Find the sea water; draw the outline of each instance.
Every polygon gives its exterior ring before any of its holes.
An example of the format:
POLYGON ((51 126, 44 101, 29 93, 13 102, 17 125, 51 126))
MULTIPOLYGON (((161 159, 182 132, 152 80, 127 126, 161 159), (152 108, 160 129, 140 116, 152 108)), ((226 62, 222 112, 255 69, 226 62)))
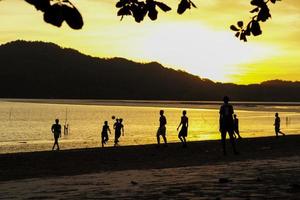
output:
MULTIPOLYGON (((45 100, 41 102, 35 102, 24 100, 0 100, 0 153, 26 152, 51 150, 53 142, 53 135, 51 132, 51 127, 57 117, 62 126, 67 122, 69 125, 69 133, 65 135, 63 131, 60 140, 60 145, 61 149, 101 147, 100 136, 104 120, 108 121, 112 134, 108 136, 110 139, 107 146, 113 146, 113 140, 114 136, 112 115, 123 120, 125 135, 120 138, 120 145, 135 145, 152 144, 156 143, 156 134, 159 123, 159 110, 164 109, 167 120, 167 136, 168 142, 179 142, 177 129, 183 110, 187 110, 187 115, 189 118, 188 141, 213 140, 220 139, 219 126, 219 104, 214 104, 183 102, 172 103, 168 102, 153 103, 142 103, 106 102, 89 101, 87 106, 85 101, 65 101, 57 103, 57 101, 45 100)), ((279 112, 281 119, 281 130, 287 134, 298 134, 300 131, 300 106, 292 104, 276 105, 270 105, 242 104, 236 105, 233 103, 234 108, 240 122, 240 133, 243 138, 251 137, 274 136, 274 116, 275 112, 279 112)))

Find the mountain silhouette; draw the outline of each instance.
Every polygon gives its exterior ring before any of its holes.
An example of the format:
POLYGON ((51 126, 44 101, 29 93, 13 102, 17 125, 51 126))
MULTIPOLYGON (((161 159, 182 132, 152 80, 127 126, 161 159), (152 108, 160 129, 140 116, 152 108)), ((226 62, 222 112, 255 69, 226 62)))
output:
POLYGON ((0 46, 0 58, 1 62, 0 69, 0 98, 54 98, 89 99, 125 99, 148 100, 221 100, 224 95, 230 96, 232 100, 257 101, 300 101, 300 96, 299 92, 300 86, 300 82, 296 82, 276 80, 267 81, 260 84, 241 85, 217 83, 210 80, 201 78, 183 71, 166 68, 157 62, 145 63, 139 63, 121 58, 102 59, 85 55, 75 50, 67 48, 62 48, 52 43, 19 41, 10 42, 0 46))

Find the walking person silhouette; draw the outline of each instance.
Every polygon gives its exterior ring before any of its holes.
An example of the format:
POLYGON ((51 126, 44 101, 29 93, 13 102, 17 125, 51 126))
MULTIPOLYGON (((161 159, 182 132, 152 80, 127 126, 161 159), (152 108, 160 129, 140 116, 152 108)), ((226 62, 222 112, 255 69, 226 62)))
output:
POLYGON ((183 147, 187 147, 186 140, 188 129, 188 117, 186 115, 186 110, 185 110, 182 112, 183 116, 181 117, 181 121, 177 128, 177 132, 179 129, 181 125, 181 130, 179 132, 178 137, 182 143, 183 147))
POLYGON ((238 139, 239 139, 243 138, 240 136, 239 129, 239 119, 238 119, 236 114, 232 115, 234 116, 233 126, 234 124, 233 128, 234 126, 234 136, 236 139, 238 135, 238 139))
POLYGON ((274 121, 275 130, 276 138, 280 137, 279 136, 278 134, 280 133, 281 134, 284 136, 286 135, 281 131, 280 130, 280 118, 278 113, 275 113, 275 123, 274 121))
POLYGON ((220 113, 219 124, 219 129, 221 133, 221 138, 223 149, 223 154, 226 155, 226 136, 227 132, 228 132, 230 139, 231 144, 233 149, 234 154, 238 154, 238 153, 235 146, 234 131, 233 117, 232 116, 234 112, 233 107, 230 103, 229 105, 229 99, 226 95, 223 99, 224 103, 223 104, 220 108, 219 115, 220 113))
POLYGON ((105 143, 106 144, 109 139, 108 135, 108 131, 110 135, 111 133, 111 131, 108 125, 108 123, 109 122, 105 121, 103 126, 102 129, 101 135, 102 141, 101 139, 102 146, 103 148, 105 143))
POLYGON ((164 141, 164 145, 167 146, 166 131, 166 127, 167 121, 165 116, 164 115, 164 110, 160 110, 160 114, 159 123, 160 121, 159 127, 157 131, 157 142, 159 146, 160 144, 160 137, 161 135, 164 141))
POLYGON ((57 147, 57 150, 61 149, 59 147, 58 140, 60 136, 61 138, 61 125, 59 123, 59 119, 55 119, 55 124, 52 125, 51 130, 54 136, 54 143, 52 149, 53 151, 56 144, 57 147))

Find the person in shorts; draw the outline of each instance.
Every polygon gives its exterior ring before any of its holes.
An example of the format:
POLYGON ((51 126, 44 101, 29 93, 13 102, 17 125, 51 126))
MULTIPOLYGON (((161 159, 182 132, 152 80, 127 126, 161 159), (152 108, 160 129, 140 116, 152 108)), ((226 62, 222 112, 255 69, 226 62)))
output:
POLYGON ((284 137, 285 135, 280 129, 280 118, 278 113, 275 113, 275 119, 274 123, 275 129, 276 138, 277 138, 279 137, 279 133, 283 135, 284 137))
POLYGON ((61 125, 59 123, 59 119, 56 119, 55 122, 56 123, 52 125, 51 130, 54 136, 54 144, 52 148, 53 151, 54 149, 54 147, 57 146, 57 150, 61 149, 59 147, 58 140, 60 136, 61 138, 61 125))
POLYGON ((226 95, 223 99, 224 103, 223 104, 220 108, 219 115, 220 113, 219 124, 219 129, 221 133, 221 138, 223 149, 223 154, 226 155, 226 146, 225 148, 226 142, 226 138, 227 132, 228 132, 230 139, 230 140, 234 154, 238 154, 238 153, 235 146, 234 129, 233 115, 234 113, 233 107, 230 103, 229 105, 229 99, 226 95))
POLYGON ((106 144, 109 139, 108 135, 108 131, 111 135, 111 131, 108 125, 108 123, 109 122, 105 121, 103 127, 102 126, 101 139, 102 146, 103 148, 105 143, 106 144))
POLYGON ((165 146, 167 146, 166 131, 166 127, 167 121, 165 116, 164 115, 164 111, 162 110, 160 110, 160 114, 159 123, 160 123, 159 127, 157 131, 157 142, 159 146, 160 144, 160 137, 161 135, 164 141, 165 146))

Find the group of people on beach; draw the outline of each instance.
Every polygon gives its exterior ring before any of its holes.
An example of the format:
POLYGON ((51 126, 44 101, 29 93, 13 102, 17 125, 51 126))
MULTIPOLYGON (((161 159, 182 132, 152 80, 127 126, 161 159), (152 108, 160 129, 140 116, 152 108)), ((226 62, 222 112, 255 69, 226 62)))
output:
MULTIPOLYGON (((116 118, 113 116, 112 118, 116 120, 113 126, 113 127, 115 131, 114 146, 118 146, 119 140, 119 138, 121 137, 121 133, 122 131, 122 136, 124 136, 124 125, 122 124, 123 120, 122 118, 116 118)), ((108 133, 111 134, 111 131, 108 125, 108 121, 105 121, 103 127, 102 126, 101 137, 101 143, 103 148, 105 143, 106 144, 108 141, 109 140, 108 133)))
MULTIPOLYGON (((223 103, 220 108, 219 113, 219 130, 221 134, 221 139, 223 151, 223 154, 226 155, 226 136, 228 132, 234 155, 239 153, 236 148, 235 140, 241 138, 239 131, 239 121, 236 114, 234 112, 233 106, 229 103, 229 99, 226 95, 223 99, 223 103)), ((183 110, 180 122, 177 128, 177 132, 179 130, 178 137, 181 142, 183 147, 186 148, 187 146, 186 138, 188 134, 189 119, 188 119, 186 110, 183 110)), ((167 146, 166 128, 167 120, 164 114, 164 110, 160 110, 159 125, 156 135, 158 147, 160 144, 160 138, 161 136, 164 142, 164 146, 167 146)), ((124 130, 123 119, 112 116, 112 119, 115 120, 113 127, 115 131, 114 146, 118 146, 119 140, 121 133, 124 137, 124 130)), ((56 145, 58 151, 59 149, 58 139, 61 135, 61 126, 58 119, 56 119, 54 124, 52 125, 51 130, 54 135, 54 144, 52 149, 53 151, 56 145)), ((108 142, 109 138, 108 134, 112 134, 108 124, 108 121, 104 121, 101 133, 101 140, 102 148, 108 142)), ((274 124, 276 137, 280 134, 285 135, 280 129, 280 118, 278 113, 275 113, 275 120, 274 124)))

